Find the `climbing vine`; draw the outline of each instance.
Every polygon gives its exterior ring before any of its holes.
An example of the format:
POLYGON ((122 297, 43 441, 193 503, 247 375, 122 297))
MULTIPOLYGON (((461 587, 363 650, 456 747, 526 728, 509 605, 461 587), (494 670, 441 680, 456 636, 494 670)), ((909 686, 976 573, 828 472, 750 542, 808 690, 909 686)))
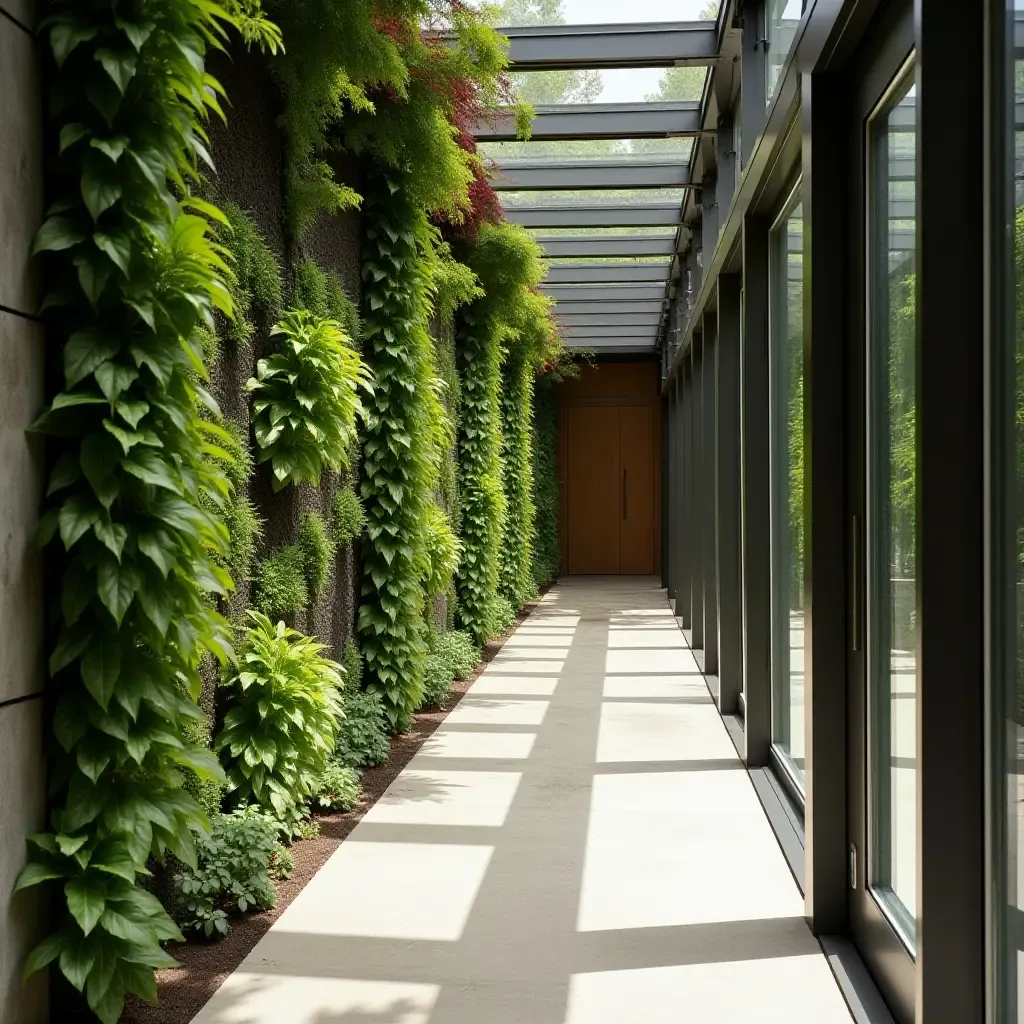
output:
POLYGON ((156 898, 141 887, 149 858, 172 854, 194 866, 193 830, 205 827, 205 814, 182 787, 183 771, 218 781, 222 774, 210 751, 185 739, 190 721, 200 721, 198 662, 204 649, 228 658, 228 630, 206 595, 226 593, 231 578, 216 562, 228 549, 227 531, 203 499, 220 505, 227 494, 225 430, 198 415, 197 406, 214 404, 196 378, 204 375, 198 327, 212 329, 214 307, 230 316, 229 271, 207 219, 224 222, 223 213, 188 193, 207 157, 204 123, 209 108, 219 112, 217 86, 205 72, 205 51, 233 24, 253 40, 275 47, 279 38, 253 2, 222 4, 197 0, 141 0, 116 6, 56 0, 42 25, 48 40, 52 131, 59 156, 51 185, 55 201, 34 245, 46 258, 48 331, 63 350, 63 388, 32 428, 50 438, 55 461, 39 532, 58 584, 49 667, 54 704, 51 831, 34 836, 17 889, 57 880, 62 894, 56 929, 28 957, 29 974, 54 961, 102 1021, 114 1024, 128 993, 155 1000, 155 969, 175 964, 159 943, 181 935, 156 898))

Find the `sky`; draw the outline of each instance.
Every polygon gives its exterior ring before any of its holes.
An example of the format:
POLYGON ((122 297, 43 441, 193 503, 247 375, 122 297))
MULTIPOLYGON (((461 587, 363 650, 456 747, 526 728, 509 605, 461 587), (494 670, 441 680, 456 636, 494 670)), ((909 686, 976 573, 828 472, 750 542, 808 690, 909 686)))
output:
POLYGON ((622 23, 696 20, 699 12, 707 0, 562 0, 566 24, 604 23, 622 23))

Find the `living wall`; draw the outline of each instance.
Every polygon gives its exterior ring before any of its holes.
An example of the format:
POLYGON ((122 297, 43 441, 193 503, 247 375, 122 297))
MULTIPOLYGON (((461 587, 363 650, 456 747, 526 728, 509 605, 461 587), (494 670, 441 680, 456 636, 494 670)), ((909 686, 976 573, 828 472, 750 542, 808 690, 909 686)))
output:
POLYGON ((59 895, 54 932, 31 954, 28 971, 54 964, 101 1021, 117 1021, 126 997, 156 998, 155 970, 174 964, 162 944, 188 933, 217 938, 240 912, 273 904, 273 881, 289 871, 288 843, 312 831, 311 811, 352 805, 360 771, 388 756, 387 732, 405 729, 421 705, 444 705, 451 681, 472 671, 479 647, 546 581, 538 576, 535 507, 550 510, 554 467, 534 452, 536 373, 558 350, 537 247, 525 232, 505 224, 472 139, 473 125, 505 106, 527 123, 507 84, 505 43, 483 17, 456 0, 267 0, 181 0, 136 0, 113 8, 56 0, 46 21, 55 170, 49 189, 53 204, 36 240, 48 286, 45 316, 64 383, 33 428, 47 437, 54 467, 40 529, 54 586, 50 662, 53 744, 51 829, 35 838, 18 887, 49 883, 59 895))

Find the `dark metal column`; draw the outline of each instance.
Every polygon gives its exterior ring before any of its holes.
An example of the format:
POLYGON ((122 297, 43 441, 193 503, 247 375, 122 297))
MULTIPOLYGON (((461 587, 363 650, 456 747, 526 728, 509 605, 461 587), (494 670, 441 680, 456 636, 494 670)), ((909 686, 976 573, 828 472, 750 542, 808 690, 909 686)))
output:
POLYGON ((850 530, 846 504, 846 453, 844 400, 846 392, 845 244, 848 116, 839 83, 833 76, 802 76, 804 263, 804 381, 805 663, 805 906, 808 919, 816 935, 846 931, 848 878, 846 720, 847 589, 847 540, 850 530))
POLYGON ((741 560, 740 473, 740 305, 741 277, 737 275, 721 275, 718 284, 717 394, 717 540, 719 703, 722 713, 737 712, 742 682, 741 560))
POLYGON ((761 0, 742 0, 741 6, 742 26, 742 42, 741 70, 742 82, 741 109, 742 141, 741 158, 743 168, 749 162, 755 140, 763 128, 766 115, 765 84, 765 54, 762 41, 764 37, 762 4, 761 0))
POLYGON ((916 1018, 918 1024, 955 1024, 983 1020, 985 987, 984 640, 984 453, 983 338, 985 315, 983 278, 985 147, 985 5, 916 0, 918 44, 917 202, 919 268, 916 279, 918 386, 918 587, 919 628, 917 677, 918 919, 916 1018), (949 181, 972 183, 949 202, 949 181))
POLYGON ((677 472, 679 481, 678 502, 678 542, 676 552, 678 578, 675 611, 683 629, 690 630, 692 625, 691 590, 690 576, 691 572, 693 536, 689 517, 692 485, 692 469, 690 455, 690 444, 691 390, 689 374, 685 369, 677 375, 678 416, 677 423, 677 472))
POLYGON ((704 477, 701 498, 703 510, 702 523, 702 538, 704 589, 704 671, 708 675, 717 677, 719 668, 718 647, 717 510, 718 471, 717 458, 717 419, 716 402, 717 380, 717 317, 712 313, 706 312, 703 317, 702 382, 703 386, 702 403, 704 477))
MULTIPOLYGON (((690 553, 691 612, 691 647, 702 652, 705 645, 704 628, 704 561, 703 556, 704 534, 704 508, 703 497, 707 483, 706 465, 703 456, 704 417, 703 413, 704 397, 703 377, 705 370, 703 356, 703 340, 700 334, 694 333, 689 355, 692 367, 692 379, 690 391, 690 442, 691 476, 688 545, 690 553)), ((702 664, 702 654, 697 659, 702 664)))
POLYGON ((661 465, 660 469, 662 482, 661 491, 662 504, 661 515, 661 534, 662 538, 660 574, 662 587, 666 589, 668 600, 673 600, 675 581, 672 574, 673 514, 677 482, 674 470, 674 446, 673 425, 676 414, 676 387, 673 382, 666 398, 662 402, 661 429, 661 465))
POLYGON ((770 617, 770 488, 769 465, 768 252, 769 225, 763 218, 747 217, 744 222, 743 241, 744 302, 742 307, 741 384, 741 468, 743 564, 743 665, 746 693, 745 730, 745 753, 748 766, 763 766, 768 764, 771 738, 770 617))

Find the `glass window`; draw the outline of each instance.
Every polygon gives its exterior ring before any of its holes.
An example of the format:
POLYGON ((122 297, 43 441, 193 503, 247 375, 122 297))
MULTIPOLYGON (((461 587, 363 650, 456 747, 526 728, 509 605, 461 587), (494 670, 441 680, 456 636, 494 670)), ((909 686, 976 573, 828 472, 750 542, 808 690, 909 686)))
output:
POLYGON ((607 205, 612 207, 640 204, 661 203, 682 205, 687 191, 680 189, 611 189, 599 190, 560 191, 503 190, 500 196, 504 207, 547 205, 562 206, 566 205, 593 206, 607 205))
POLYGON ((916 225, 914 203, 916 164, 916 91, 913 67, 903 75, 869 124, 869 276, 867 493, 869 731, 870 735, 871 873, 872 889, 910 946, 916 933, 916 643, 917 632, 916 555, 916 225))
POLYGON ((806 531, 804 497, 804 429, 803 238, 802 207, 797 190, 772 234, 770 313, 771 490, 772 678, 773 742, 799 789, 803 789, 804 755, 804 540, 806 531))
POLYGON ((993 734, 997 768, 995 778, 1000 799, 993 818, 997 831, 994 844, 1001 864, 997 867, 997 937, 999 982, 995 1020, 1024 1022, 1024 931, 1019 924, 1024 907, 1024 746, 1024 124, 1019 113, 1024 107, 1024 60, 1014 41, 1024 29, 1024 0, 1007 0, 1006 64, 1003 127, 1000 149, 1002 248, 1001 357, 993 364, 992 385, 996 415, 993 446, 1001 516, 996 520, 994 577, 998 588, 994 602, 997 643, 993 653, 994 678, 1003 684, 995 689, 995 703, 998 715, 993 734))
POLYGON ((767 0, 765 12, 766 58, 766 103, 770 103, 772 99, 801 19, 802 11, 802 0, 767 0))
POLYGON ((535 105, 552 104, 622 103, 700 101, 707 76, 707 68, 700 66, 665 68, 593 69, 519 72, 512 75, 512 85, 524 101, 535 105))
POLYGON ((517 161, 645 160, 656 160, 674 163, 685 163, 690 159, 694 139, 686 137, 652 139, 587 139, 544 141, 483 142, 477 146, 484 159, 496 161, 501 164, 517 161))
MULTIPOLYGON (((632 0, 627 5, 618 0, 512 0, 498 0, 490 6, 497 8, 497 22, 504 26, 571 24, 626 24, 681 21, 716 20, 719 8, 719 0, 632 0)), ((470 6, 481 7, 481 0, 469 0, 470 6)))

